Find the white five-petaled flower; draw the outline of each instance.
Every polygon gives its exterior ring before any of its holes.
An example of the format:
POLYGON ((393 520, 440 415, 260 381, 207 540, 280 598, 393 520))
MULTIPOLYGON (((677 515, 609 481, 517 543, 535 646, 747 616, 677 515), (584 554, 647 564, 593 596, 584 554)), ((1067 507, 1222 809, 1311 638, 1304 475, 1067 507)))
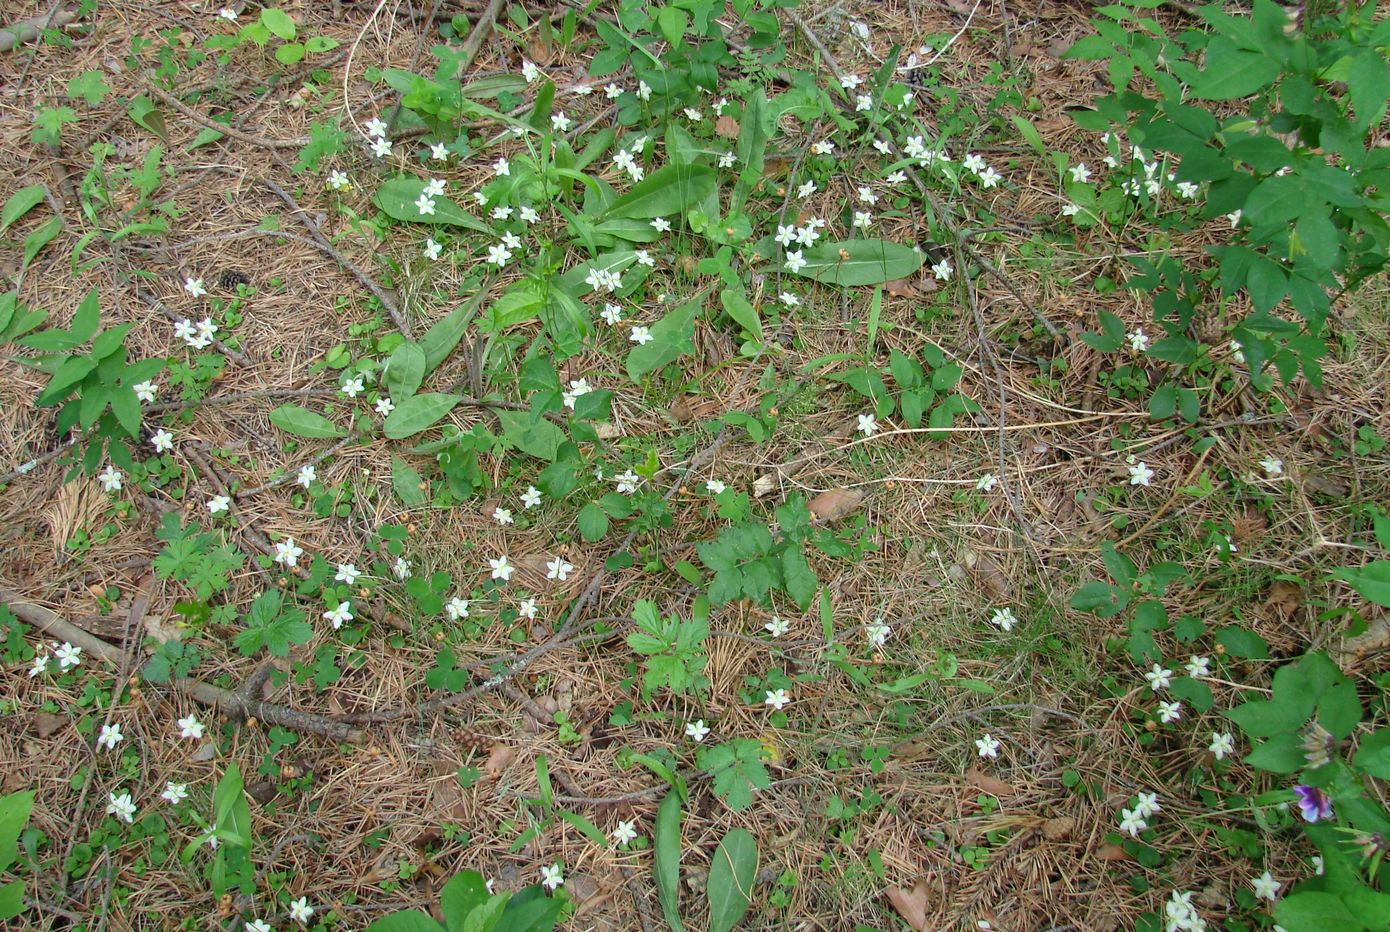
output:
POLYGON ((798 187, 797 192, 797 196, 804 199, 817 191, 817 186, 813 180, 807 180, 798 187))
POLYGON ((706 490, 712 494, 717 495, 725 491, 727 487, 723 481, 715 479, 706 480, 705 486, 706 490))
POLYGON ((229 511, 231 498, 226 495, 215 495, 206 501, 206 506, 209 513, 213 515, 229 511))
POLYGON ((891 627, 880 617, 873 623, 865 627, 865 633, 869 648, 875 650, 883 647, 891 632, 891 627))
POLYGON ((1080 213, 1081 209, 1080 205, 1069 202, 1062 207, 1060 211, 1062 216, 1071 218, 1076 216, 1080 213))
POLYGON ((256 919, 246 921, 245 928, 245 932, 275 932, 266 920, 256 919))
POLYGON ((561 864, 557 863, 552 865, 542 867, 542 882, 543 886, 552 891, 564 884, 563 870, 561 864))
POLYGON ((431 144, 430 156, 433 160, 440 161, 444 161, 448 159, 449 155, 448 145, 442 142, 431 144))
POLYGON ((344 380, 340 387, 340 391, 346 396, 351 399, 355 397, 364 390, 364 379, 360 376, 344 380))
POLYGON ((1282 887, 1281 883, 1274 879, 1269 871, 1265 870, 1260 876, 1251 878, 1250 882, 1257 897, 1272 902, 1277 899, 1278 890, 1282 887))
POLYGON ((1002 177, 993 167, 987 166, 977 176, 982 187, 986 189, 990 189, 997 186, 1002 179, 1002 177))
POLYGON ((998 758, 1000 750, 1002 746, 1000 742, 990 734, 986 733, 982 737, 975 740, 978 756, 982 758, 998 758))
POLYGON ((1158 703, 1158 713, 1160 722, 1164 724, 1168 724, 1178 720, 1181 718, 1182 707, 1179 701, 1165 702, 1162 701, 1158 703))
POLYGON ((1129 484, 1136 485, 1149 486, 1154 475, 1154 471, 1144 461, 1140 461, 1128 467, 1129 477, 1129 484))
POLYGON ((109 794, 106 812, 115 815, 122 820, 128 823, 133 823, 136 808, 129 792, 123 791, 118 794, 114 791, 109 794))
POLYGON ((343 624, 353 620, 354 616, 351 610, 350 601, 340 601, 335 607, 322 613, 322 617, 330 623, 335 631, 340 629, 343 624))
POLYGON ((64 642, 63 644, 54 648, 54 657, 58 660, 61 671, 66 671, 71 668, 80 666, 82 649, 68 642, 64 642))
POLYGON ((649 251, 645 249, 639 249, 634 252, 637 264, 651 268, 655 268, 655 259, 651 256, 649 251))
POLYGON ((205 725, 194 715, 191 714, 183 718, 178 719, 176 723, 180 730, 180 737, 187 739, 201 739, 205 732, 205 725))
POLYGON ((652 88, 643 80, 639 80, 637 96, 641 100, 646 101, 650 100, 652 93, 652 88))
POLYGON ((307 490, 317 478, 316 469, 313 464, 307 464, 301 467, 297 475, 296 482, 307 490))
POLYGON ((155 451, 161 453, 171 450, 173 446, 173 434, 166 429, 161 428, 152 435, 150 442, 155 451))
POLYGON ((671 223, 663 217, 655 217, 650 221, 650 225, 658 232, 669 232, 672 228, 671 223))
POLYGON ((617 491, 622 494, 629 495, 635 493, 640 482, 640 477, 630 469, 628 469, 614 477, 616 485, 617 491))
POLYGON ((1126 336, 1131 349, 1137 352, 1143 352, 1148 348, 1150 340, 1147 334, 1141 327, 1131 332, 1126 336))
POLYGON ((954 270, 952 265, 948 258, 944 257, 939 261, 931 266, 931 270, 935 279, 938 281, 945 282, 950 280, 953 274, 954 270))
POLYGON ((620 97, 624 91, 620 85, 613 83, 609 83, 604 88, 605 97, 609 100, 614 100, 620 97))
POLYGON ((587 394, 592 391, 592 387, 588 384, 587 379, 582 378, 575 380, 571 380, 568 389, 562 392, 562 401, 565 406, 574 411, 577 399, 581 396, 587 394))
POLYGON ((556 557, 555 559, 547 562, 547 579, 556 580, 563 582, 567 580, 569 573, 574 570, 574 566, 562 557, 556 557))
POLYGON ((422 192, 424 196, 431 198, 441 196, 445 193, 446 183, 443 179, 435 178, 431 178, 422 192))
POLYGON ((864 434, 867 437, 872 437, 874 433, 878 430, 877 422, 874 414, 857 414, 857 431, 864 434))
POLYGON ((1089 181, 1091 173, 1083 161, 1076 166, 1072 166, 1069 170, 1073 180, 1078 183, 1085 183, 1089 181))
POLYGON ((642 325, 634 325, 629 334, 629 340, 634 343, 640 346, 652 341, 654 338, 649 328, 642 325))
POLYGON ((621 847, 633 841, 637 836, 637 832, 635 826, 635 821, 630 820, 628 821, 620 821, 615 829, 611 834, 615 847, 621 847))
POLYGON ((392 142, 384 137, 377 137, 371 144, 371 150, 373 155, 380 158, 385 158, 391 156, 393 148, 392 142))
POLYGON ((1158 801, 1157 793, 1150 793, 1138 792, 1136 796, 1136 803, 1133 810, 1143 818, 1147 819, 1162 811, 1162 807, 1158 801))
POLYGON ((774 638, 779 638, 788 631, 790 627, 790 623, 780 617, 774 616, 771 620, 764 625, 764 629, 774 638))
POLYGON ((1007 632, 1011 631, 1018 620, 1010 607, 1006 607, 994 610, 990 620, 992 624, 1007 632))
POLYGON ((786 307, 795 307, 800 306, 801 302, 799 297, 791 292, 780 292, 779 299, 786 307))
POLYGON ((229 22, 235 22, 238 17, 237 11, 230 7, 223 7, 218 12, 218 16, 229 22))
POLYGON ((1237 228, 1241 223, 1243 216, 1243 210, 1239 209, 1225 215, 1225 216, 1229 223, 1231 229, 1237 228))
POLYGON ((431 261, 437 261, 442 253, 443 245, 431 238, 427 238, 426 242, 422 250, 424 256, 431 261))
POLYGON ((778 711, 779 711, 792 701, 786 689, 780 688, 775 690, 765 692, 764 704, 778 711))
POLYGON ((297 566, 299 558, 304 552, 303 548, 296 545, 293 537, 288 537, 284 540, 275 544, 276 553, 274 561, 292 568, 297 566))
POLYGON ((350 586, 354 584, 358 578, 362 575, 357 569, 353 563, 337 564, 335 577, 335 581, 343 583, 350 586))
POLYGON ((505 266, 513 257, 512 253, 504 244, 496 244, 489 247, 488 253, 487 262, 496 265, 500 268, 505 266))
POLYGON ((29 678, 34 678, 46 672, 52 658, 48 655, 44 654, 40 654, 35 656, 31 667, 27 674, 29 678))
POLYGON ((500 579, 505 582, 509 581, 516 569, 509 563, 507 555, 494 559, 489 559, 490 570, 492 579, 500 579))
POLYGON ((496 506, 492 515, 493 519, 500 525, 509 525, 515 523, 511 511, 500 506, 496 506))
POLYGON ((335 169, 330 172, 326 185, 331 191, 341 191, 351 187, 351 182, 349 177, 345 172, 335 169))
POLYGON ((197 298, 206 295, 207 291, 201 278, 187 277, 184 284, 185 291, 192 297, 197 298))
POLYGON ((412 565, 410 561, 403 557, 397 557, 392 568, 394 574, 398 580, 404 581, 412 576, 412 565))
POLYGON ((731 167, 736 163, 737 158, 734 152, 730 151, 726 151, 718 160, 718 167, 722 169, 731 167))
POLYGON ((166 787, 160 796, 172 805, 176 805, 188 797, 189 793, 186 784, 170 782, 166 782, 166 787))
POLYGON ((1173 671, 1156 663, 1144 675, 1152 692, 1157 693, 1171 686, 1173 671))
POLYGON ((536 619, 538 612, 538 605, 535 599, 530 598, 519 601, 518 612, 519 616, 528 619, 536 619))
POLYGON ((527 224, 533 224, 539 221, 540 217, 539 213, 533 208, 527 205, 524 205, 519 208, 518 215, 523 222, 527 224))
POLYGON ((1205 656, 1193 655, 1189 659, 1185 667, 1188 676, 1194 678, 1204 677, 1210 675, 1210 662, 1209 658, 1205 656))
POLYGON ((109 492, 120 491, 123 486, 123 474, 112 465, 108 465, 105 470, 97 476, 103 487, 104 491, 109 492))
POLYGON ((373 138, 385 136, 388 128, 387 124, 378 117, 374 117, 365 123, 365 128, 368 136, 373 138))
POLYGON ((542 493, 534 486, 528 486, 520 498, 523 505, 528 510, 541 504, 542 500, 542 493))
POLYGON ((622 319, 622 310, 619 305, 611 303, 607 303, 601 312, 600 317, 610 326, 616 326, 622 319))
POLYGON ((313 915, 315 910, 307 903, 307 897, 302 896, 289 904, 289 915, 291 919, 298 922, 302 925, 306 925, 313 915))
POLYGON ((522 74, 527 83, 532 83, 541 76, 541 71, 535 63, 527 59, 523 59, 522 70, 522 74))
POLYGON ((841 77, 840 82, 842 88, 849 90, 853 90, 862 84, 863 79, 858 74, 846 74, 841 77))
POLYGON ((139 401, 147 403, 153 403, 156 399, 157 388, 152 381, 147 380, 134 385, 133 389, 139 401))
POLYGON ((1259 464, 1264 470, 1268 476, 1272 477, 1280 475, 1284 472, 1284 465, 1282 460, 1271 455, 1261 460, 1259 464))
POLYGON ((873 99, 871 95, 864 94, 860 95, 856 95, 855 102, 855 106, 856 112, 866 112, 872 109, 873 103, 873 99))
POLYGON ((1137 812, 1127 808, 1122 810, 1122 816, 1119 829, 1133 837, 1137 837, 1139 833, 1148 828, 1148 824, 1145 818, 1137 812))
POLYGON ((992 491, 997 485, 999 481, 998 477, 992 473, 984 473, 976 482, 974 487, 976 491, 981 491, 985 492, 992 491))
POLYGON ((124 739, 120 726, 117 724, 105 724, 101 728, 96 744, 100 747, 109 750, 114 750, 119 743, 124 739))
POLYGON ((962 162, 962 167, 973 174, 977 175, 987 167, 983 158, 977 154, 973 153, 968 153, 962 162))
POLYGON ((1218 760, 1224 759, 1224 757, 1234 751, 1234 740, 1232 735, 1227 732, 1219 733, 1213 732, 1211 738, 1211 742, 1208 749, 1214 756, 1218 760))
POLYGON ((435 212, 435 201, 427 193, 423 193, 415 200, 414 205, 419 213, 423 216, 433 215, 435 212))
POLYGON ((563 133, 569 130, 572 124, 570 118, 562 111, 557 111, 551 115, 551 124, 554 131, 563 133))
POLYGON ((710 733, 710 728, 706 725, 705 720, 701 719, 694 722, 690 722, 686 724, 684 730, 685 736, 698 743, 702 742, 710 733))
POLYGON ((455 595, 445 607, 447 617, 455 621, 470 617, 470 601, 455 595))
POLYGON ((395 408, 393 400, 388 396, 383 395, 376 400, 374 407, 378 414, 383 417, 389 416, 395 408))

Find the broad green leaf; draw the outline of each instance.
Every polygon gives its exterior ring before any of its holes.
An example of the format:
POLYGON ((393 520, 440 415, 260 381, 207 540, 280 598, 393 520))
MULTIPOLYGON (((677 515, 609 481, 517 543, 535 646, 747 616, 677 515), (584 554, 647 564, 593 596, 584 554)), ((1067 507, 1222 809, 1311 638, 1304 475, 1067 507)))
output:
POLYGON ((486 333, 499 332, 511 326, 529 321, 539 316, 546 299, 545 289, 540 283, 532 279, 527 279, 513 285, 496 300, 488 310, 486 317, 479 321, 479 330, 486 333))
POLYGON ((24 894, 26 886, 26 882, 22 880, 17 880, 0 886, 0 920, 16 918, 24 911, 24 894))
POLYGON ((1275 907, 1275 919, 1291 932, 1357 932, 1366 928, 1363 924, 1355 919, 1337 895, 1319 891, 1295 892, 1283 898, 1275 907))
POLYGON ((386 384, 393 398, 405 398, 413 395, 418 391, 426 372, 427 361, 425 352, 417 343, 407 342, 397 347, 388 360, 384 376, 386 384))
POLYGON ((676 215, 697 202, 715 187, 716 179, 715 171, 707 166, 696 164, 669 164, 650 175, 610 205, 604 217, 651 218, 676 215))
POLYGON ((31 813, 35 796, 35 791, 23 791, 0 797, 0 872, 8 869, 14 862, 17 856, 17 841, 31 813))
POLYGON ((0 234, 39 203, 43 201, 45 196, 45 188, 43 184, 34 184, 15 191, 6 201, 4 205, 0 210, 0 234))
POLYGON ((388 439, 403 439, 427 429, 449 413, 462 399, 462 395, 450 393, 421 393, 402 400, 383 422, 383 432, 388 439))
POLYGON ((425 484, 420 473, 399 457, 392 456, 392 484, 397 497, 408 507, 414 507, 425 504, 428 500, 428 490, 420 487, 425 484))
POLYGON ((710 867, 706 892, 709 902, 710 921, 709 932, 730 932, 745 915, 750 906, 758 862, 758 850, 756 841, 746 829, 734 828, 727 833, 715 851, 710 867))
POLYGON ((425 372, 430 373, 443 362, 459 343, 476 313, 478 307, 487 294, 486 284, 480 285, 476 293, 466 302, 435 323, 419 340, 419 344, 425 355, 426 363, 425 372))
POLYGON ((654 826, 653 840, 654 850, 654 876, 662 912, 672 932, 683 932, 684 928, 680 917, 679 900, 681 839, 680 828, 682 812, 680 795, 673 789, 668 793, 659 806, 654 826))
POLYGON ((741 289, 726 288, 721 293, 721 302, 728 315, 751 336, 759 342, 764 340, 759 312, 743 293, 741 289))
POLYGON ((282 430, 300 437, 313 439, 336 438, 344 436, 345 432, 327 418, 301 406, 290 404, 285 404, 271 411, 269 417, 271 422, 282 430))
MULTIPOLYGON (((1362 772, 1382 780, 1390 780, 1390 728, 1381 728, 1361 739, 1353 761, 1354 766, 1362 772)), ((0 855, 0 867, 3 867, 3 855, 0 855)))
POLYGON ((457 932, 470 912, 487 902, 490 897, 484 880, 479 872, 469 870, 458 873, 446 883, 440 894, 440 907, 450 932, 457 932))
POLYGON ((279 38, 287 42, 295 38, 297 30, 296 25, 289 15, 277 8, 266 8, 261 10, 260 21, 272 33, 279 38))
POLYGON ((824 283, 849 287, 878 284, 908 277, 917 271, 926 260, 923 252, 880 238, 826 243, 802 251, 802 257, 805 264, 792 273, 824 283))
POLYGON ((582 537, 589 542, 599 541, 607 533, 609 526, 609 519, 607 515, 599 505, 591 502, 580 509, 576 520, 582 537))
POLYGON ((1345 567, 1334 570, 1333 577, 1346 582, 1362 597, 1378 605, 1390 607, 1390 560, 1376 560, 1361 568, 1345 567))
POLYGON ((419 910, 406 910, 379 918, 366 927, 365 932, 445 932, 445 927, 434 920, 426 913, 419 910))
POLYGON ((681 355, 693 352, 694 322, 703 301, 696 299, 670 312, 651 328, 652 340, 631 350, 628 356, 626 367, 629 378, 635 381, 675 360, 681 355))
POLYGON ((499 411, 498 415, 503 435, 507 442, 526 453, 549 462, 554 462, 560 446, 567 438, 563 430, 557 425, 535 412, 499 411))
POLYGON ((467 212, 446 196, 436 195, 429 199, 433 201, 433 213, 423 214, 417 205, 424 192, 426 182, 411 176, 401 176, 386 182, 378 190, 374 203, 393 219, 409 222, 462 227, 491 237, 495 235, 488 226, 467 212))
POLYGON ((1280 74, 1279 62, 1264 53, 1237 49, 1231 41, 1223 37, 1216 37, 1207 46, 1205 67, 1192 87, 1194 98, 1206 100, 1229 100, 1249 96, 1270 84, 1280 74))

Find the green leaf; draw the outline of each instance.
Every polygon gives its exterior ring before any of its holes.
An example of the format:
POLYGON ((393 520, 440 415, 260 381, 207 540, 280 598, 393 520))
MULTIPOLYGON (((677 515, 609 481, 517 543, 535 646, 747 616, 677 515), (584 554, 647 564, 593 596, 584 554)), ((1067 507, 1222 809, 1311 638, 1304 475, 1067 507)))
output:
POLYGON ((347 433, 325 417, 298 405, 286 404, 271 411, 269 417, 273 424, 283 430, 296 436, 313 439, 335 438, 343 436, 347 433))
POLYGON ((586 541, 593 542, 600 540, 607 533, 609 526, 609 519, 607 515, 599 505, 591 502, 580 509, 576 519, 581 535, 586 541))
POLYGON ((20 274, 22 275, 39 252, 62 231, 62 221, 60 217, 54 215, 47 223, 30 233, 24 240, 20 274))
POLYGON ((925 261, 924 253, 903 245, 881 239, 859 239, 850 241, 825 243, 803 251, 805 264, 792 274, 825 283, 848 287, 871 285, 908 277, 917 271, 925 261))
POLYGON ((715 187, 716 174, 710 167, 697 164, 676 164, 672 163, 658 170, 613 202, 605 213, 604 218, 623 217, 648 219, 678 214, 699 201, 715 187))
POLYGON ((421 393, 405 399, 387 416, 383 424, 383 432, 388 439, 404 439, 427 429, 448 414, 462 399, 462 395, 450 393, 421 393))
POLYGON ((0 871, 6 870, 14 863, 18 852, 17 841, 31 813, 35 796, 35 791, 23 791, 0 797, 0 871))
POLYGON ((460 342, 487 291, 486 287, 480 286, 477 291, 468 301, 456 308, 432 326, 419 340, 419 345, 424 352, 426 361, 425 372, 430 373, 442 363, 460 342))
POLYGON ((384 376, 387 387, 394 398, 405 398, 413 395, 418 391, 426 372, 427 359, 424 351, 417 343, 407 342, 397 347, 388 360, 384 376))
POLYGON ((377 919, 367 926, 365 932, 445 932, 445 928, 433 919, 426 913, 419 910, 404 910, 377 919))
POLYGON ((710 867, 706 892, 709 902, 709 932, 730 932, 745 915, 751 904, 751 896, 758 866, 758 852, 756 840, 746 829, 734 828, 727 833, 715 851, 710 867))
POLYGON ((526 453, 549 462, 555 461, 560 446, 568 440, 563 430, 557 425, 543 417, 539 412, 498 411, 498 415, 503 435, 507 442, 526 453))
POLYGON ((529 321, 537 317, 545 303, 547 290, 538 281, 527 279, 512 285, 488 310, 487 316, 479 322, 479 329, 486 333, 499 332, 511 326, 529 321))
POLYGON ((1208 44, 1206 52, 1206 66, 1194 83, 1193 94, 1197 99, 1212 100, 1230 100, 1249 96, 1270 84, 1281 73, 1278 61, 1262 53, 1237 49, 1229 39, 1217 37, 1208 44))
POLYGON ((1334 570, 1332 576, 1348 583, 1362 597, 1378 605, 1390 607, 1390 560, 1376 560, 1361 568, 1345 567, 1334 570))
POLYGON ((397 497, 408 507, 415 507, 425 504, 428 500, 428 490, 420 488, 425 483, 420 473, 398 456, 392 456, 392 484, 397 497))
POLYGON ((1215 635, 1216 642, 1224 647, 1229 655, 1240 658, 1261 660, 1269 658, 1268 644, 1258 634, 1233 626, 1219 630, 1215 635))
POLYGON ((465 211, 452 200, 442 195, 432 196, 434 213, 422 214, 417 204, 425 189, 426 182, 411 176, 401 176, 386 182, 379 188, 374 201, 380 209, 393 219, 408 222, 461 227, 493 237, 493 231, 485 224, 465 211))
POLYGON ((287 42, 295 38, 297 31, 294 21, 283 11, 277 8, 266 8, 261 11, 260 22, 276 36, 287 42))
POLYGON ((655 820, 653 840, 654 850, 654 876, 662 912, 672 932, 683 932, 684 927, 681 921, 679 907, 680 861, 681 840, 680 827, 682 811, 680 795, 673 789, 662 800, 655 820))
POLYGON ((0 233, 2 233, 45 198, 45 186, 41 184, 34 184, 19 189, 10 196, 0 210, 0 233))
MULTIPOLYGON (((1364 773, 1382 780, 1390 780, 1390 728, 1381 728, 1362 738, 1353 760, 1353 766, 1364 773)), ((3 868, 3 855, 0 855, 0 868, 3 868)))
POLYGON ((1321 891, 1295 892, 1283 898, 1275 907, 1275 920, 1292 932, 1359 932, 1366 927, 1349 912, 1339 896, 1321 891))
POLYGON ((479 872, 469 870, 458 873, 446 883, 440 894, 440 907, 451 932, 461 928, 464 920, 470 912, 488 901, 490 897, 484 879, 479 872))
POLYGON ((670 312, 651 328, 652 340, 631 350, 626 365, 628 376, 634 381, 640 380, 643 376, 664 366, 673 361, 681 355, 693 352, 694 322, 702 303, 698 298, 670 312))
POLYGON ((674 47, 679 45, 689 24, 689 16, 685 11, 674 5, 668 5, 660 8, 657 13, 656 20, 658 28, 669 44, 674 47))
POLYGON ((760 315, 758 311, 748 300, 741 289, 726 288, 721 293, 721 302, 725 310, 733 320, 760 344, 764 339, 760 315))
POLYGON ((24 911, 24 894, 27 883, 21 879, 0 886, 0 920, 16 918, 24 911))
POLYGON ((1253 767, 1275 773, 1287 775, 1298 773, 1307 763, 1300 736, 1296 734, 1285 734, 1281 733, 1266 740, 1245 757, 1245 763, 1253 767))

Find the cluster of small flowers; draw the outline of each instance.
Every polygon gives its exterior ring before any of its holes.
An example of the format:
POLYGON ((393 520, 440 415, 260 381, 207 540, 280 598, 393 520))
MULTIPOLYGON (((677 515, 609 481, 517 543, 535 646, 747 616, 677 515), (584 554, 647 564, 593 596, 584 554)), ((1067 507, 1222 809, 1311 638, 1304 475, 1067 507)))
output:
POLYGON ((648 138, 644 136, 634 142, 630 148, 619 149, 612 158, 612 162, 617 168, 626 172, 633 182, 641 182, 645 176, 645 169, 639 161, 648 138))
POLYGON ((60 671, 65 672, 73 668, 80 666, 82 649, 68 642, 64 642, 60 645, 55 642, 51 646, 52 654, 36 654, 31 668, 28 672, 28 677, 33 678, 48 672, 50 663, 54 660, 58 661, 60 671))
POLYGON ((370 141, 370 148, 373 155, 380 158, 386 158, 391 156, 393 151, 393 143, 386 138, 387 124, 378 118, 372 118, 366 125, 366 131, 370 141))
POLYGON ((970 153, 964 159, 961 166, 974 175, 984 189, 990 189, 997 186, 1002 179, 1001 175, 985 162, 983 158, 974 153, 970 153))
POLYGON ((804 225, 799 228, 793 225, 779 225, 774 240, 785 248, 789 246, 794 241, 803 246, 813 246, 821 235, 820 231, 826 227, 826 221, 814 216, 808 219, 804 225))
POLYGON ((1192 902, 1193 893, 1173 891, 1169 899, 1165 904, 1165 932, 1206 932, 1208 927, 1205 920, 1201 918, 1192 902))
POLYGON ((1147 793, 1139 792, 1136 797, 1137 801, 1133 807, 1122 809, 1120 829, 1133 837, 1137 837, 1139 833, 1148 828, 1148 820, 1161 811, 1163 807, 1157 802, 1157 793, 1147 793))
POLYGON ((608 293, 614 293, 622 286, 621 274, 608 269, 591 268, 585 280, 588 285, 596 292, 602 290, 608 293))

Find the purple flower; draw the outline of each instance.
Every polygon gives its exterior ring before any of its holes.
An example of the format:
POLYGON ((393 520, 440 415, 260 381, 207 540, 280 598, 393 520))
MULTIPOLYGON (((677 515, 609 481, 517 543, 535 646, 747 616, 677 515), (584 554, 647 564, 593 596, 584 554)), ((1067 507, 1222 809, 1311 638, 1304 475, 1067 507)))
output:
POLYGON ((1302 816, 1308 822, 1313 823, 1333 818, 1332 801, 1324 791, 1318 788, 1304 785, 1294 786, 1294 790, 1302 816))

